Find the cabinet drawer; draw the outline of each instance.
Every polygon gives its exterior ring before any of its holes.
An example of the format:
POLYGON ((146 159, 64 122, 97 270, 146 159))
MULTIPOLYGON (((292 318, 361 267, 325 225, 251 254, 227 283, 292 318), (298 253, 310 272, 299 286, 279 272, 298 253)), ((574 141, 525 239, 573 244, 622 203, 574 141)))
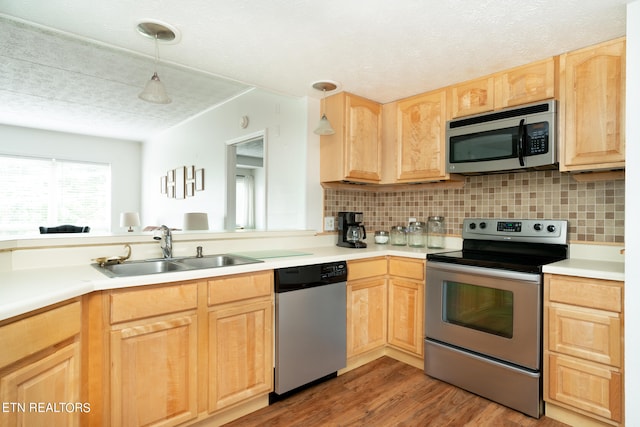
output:
POLYGON ((590 413, 616 421, 621 421, 622 405, 622 380, 620 372, 594 363, 580 361, 572 358, 549 354, 549 369, 550 373, 547 398, 563 403, 590 413))
POLYGON ((614 366, 621 367, 621 355, 622 351, 621 334, 621 318, 613 313, 599 312, 592 310, 566 307, 552 306, 548 308, 548 316, 549 349, 561 353, 578 357, 589 360, 614 366))
POLYGON ((547 282, 549 300, 552 301, 592 308, 616 312, 622 312, 622 282, 557 275, 546 276, 547 282))
POLYGON ((361 260, 349 261, 347 262, 348 272, 347 281, 350 281, 365 278, 379 276, 387 274, 387 263, 386 258, 382 257, 374 258, 361 260))
POLYGON ((0 348, 4 350, 0 352, 0 368, 1 368, 51 346, 80 333, 81 325, 81 304, 78 300, 74 302, 18 320, 0 327, 0 348), (10 348, 12 351, 3 351, 10 348))
POLYGON ((208 281, 208 304, 212 305, 237 301, 258 297, 268 296, 272 294, 273 290, 273 271, 269 270, 263 272, 242 274, 217 278, 208 281))
POLYGON ((389 262, 389 275, 396 276, 424 281, 425 277, 425 261, 414 259, 390 257, 389 262))
POLYGON ((159 286, 146 289, 142 289, 119 291, 114 291, 110 293, 111 313, 111 323, 115 323, 153 316, 163 314, 183 311, 197 308, 197 283, 193 282, 183 284, 159 286))

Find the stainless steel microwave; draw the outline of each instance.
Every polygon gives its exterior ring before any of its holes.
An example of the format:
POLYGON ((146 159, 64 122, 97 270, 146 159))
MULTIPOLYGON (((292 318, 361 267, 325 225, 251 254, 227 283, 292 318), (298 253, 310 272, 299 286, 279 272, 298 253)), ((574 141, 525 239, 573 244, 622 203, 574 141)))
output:
POLYGON ((446 159, 448 172, 466 174, 536 168, 542 169, 557 168, 556 139, 556 100, 548 101, 487 113, 450 120, 446 127, 446 159))

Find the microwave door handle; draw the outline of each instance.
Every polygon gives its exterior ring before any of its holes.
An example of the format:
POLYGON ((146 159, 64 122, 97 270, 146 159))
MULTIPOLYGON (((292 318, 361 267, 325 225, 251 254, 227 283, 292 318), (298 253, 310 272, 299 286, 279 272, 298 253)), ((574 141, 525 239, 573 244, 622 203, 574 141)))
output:
POLYGON ((521 119, 519 124, 518 135, 518 145, 517 149, 520 166, 525 166, 524 159, 524 152, 526 136, 526 128, 524 122, 526 121, 523 119, 521 119))

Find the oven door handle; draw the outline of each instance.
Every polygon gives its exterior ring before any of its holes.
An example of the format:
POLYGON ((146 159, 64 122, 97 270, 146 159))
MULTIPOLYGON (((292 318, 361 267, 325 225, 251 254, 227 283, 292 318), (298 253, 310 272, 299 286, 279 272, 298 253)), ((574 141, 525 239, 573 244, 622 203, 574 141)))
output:
POLYGON ((542 275, 535 273, 528 273, 492 268, 481 267, 439 262, 435 261, 427 261, 426 267, 427 277, 430 270, 435 269, 442 271, 456 273, 463 273, 493 277, 514 280, 532 282, 540 284, 542 275))

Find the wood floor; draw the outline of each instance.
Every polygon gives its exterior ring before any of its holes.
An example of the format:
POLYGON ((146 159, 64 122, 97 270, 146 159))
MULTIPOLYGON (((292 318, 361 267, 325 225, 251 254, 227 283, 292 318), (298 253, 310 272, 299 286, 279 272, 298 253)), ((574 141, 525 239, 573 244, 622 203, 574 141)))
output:
POLYGON ((421 370, 387 357, 383 357, 366 365, 323 383, 312 387, 226 425, 226 427, 271 426, 386 426, 511 426, 531 426, 558 427, 567 425, 545 417, 537 420, 427 376, 421 370))

